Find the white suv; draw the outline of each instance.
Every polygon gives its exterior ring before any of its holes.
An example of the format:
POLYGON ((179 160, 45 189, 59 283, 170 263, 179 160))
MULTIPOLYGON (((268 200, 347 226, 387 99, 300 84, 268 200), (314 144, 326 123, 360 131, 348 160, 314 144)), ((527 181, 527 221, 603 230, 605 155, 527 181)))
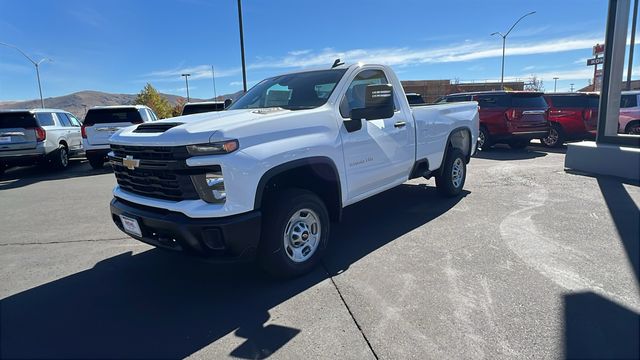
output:
POLYGON ((51 109, 17 109, 13 110, 0 110, 0 174, 5 171, 8 167, 16 165, 28 165, 40 163, 49 163, 56 169, 65 169, 69 163, 69 157, 82 153, 81 130, 80 121, 72 114, 63 110, 51 109))
POLYGON ((141 105, 125 105, 121 106, 99 106, 89 109, 85 117, 82 127, 82 141, 86 156, 91 166, 95 169, 101 168, 107 159, 107 155, 110 150, 108 141, 112 134, 125 127, 135 124, 139 124, 158 120, 157 115, 149 107, 141 105))

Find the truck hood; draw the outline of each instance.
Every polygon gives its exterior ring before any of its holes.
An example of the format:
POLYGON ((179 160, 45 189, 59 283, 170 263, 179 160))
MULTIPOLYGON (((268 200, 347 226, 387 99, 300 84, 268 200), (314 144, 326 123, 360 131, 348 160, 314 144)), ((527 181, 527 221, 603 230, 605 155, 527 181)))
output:
POLYGON ((177 146, 213 142, 231 138, 235 135, 243 133, 244 129, 250 128, 258 123, 273 120, 280 117, 287 117, 293 113, 299 114, 307 111, 294 111, 277 108, 270 108, 266 109, 254 109, 232 110, 188 115, 165 119, 141 125, 146 125, 177 124, 163 132, 134 132, 140 125, 134 125, 123 129, 116 133, 108 141, 113 144, 124 145, 163 146, 177 146))

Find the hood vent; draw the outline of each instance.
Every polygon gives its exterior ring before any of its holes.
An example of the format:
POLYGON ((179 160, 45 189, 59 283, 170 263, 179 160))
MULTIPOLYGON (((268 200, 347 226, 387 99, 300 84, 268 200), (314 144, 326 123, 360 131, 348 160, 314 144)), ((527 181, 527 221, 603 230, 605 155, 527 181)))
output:
POLYGON ((138 126, 133 132, 138 133, 162 133, 172 128, 183 124, 184 123, 174 122, 172 123, 146 123, 138 126))

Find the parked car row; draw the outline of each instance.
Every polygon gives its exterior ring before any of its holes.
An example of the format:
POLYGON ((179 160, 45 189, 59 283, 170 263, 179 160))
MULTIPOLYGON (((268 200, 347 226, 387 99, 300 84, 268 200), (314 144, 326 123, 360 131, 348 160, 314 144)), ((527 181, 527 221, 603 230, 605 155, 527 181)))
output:
MULTIPOLYGON (((558 147, 569 141, 577 141, 595 138, 597 130, 599 99, 598 93, 547 93, 524 91, 487 91, 483 92, 458 93, 445 96, 437 101, 444 103, 466 101, 477 101, 480 109, 480 137, 478 143, 479 148, 486 149, 498 143, 507 144, 513 148, 524 148, 533 139, 539 139, 544 146, 558 147)), ((640 91, 623 92, 621 98, 619 124, 619 133, 640 135, 640 91)))
MULTIPOLYGON (((158 117, 151 108, 141 105, 122 105, 120 106, 97 106, 89 109, 82 122, 69 112, 57 109, 34 109, 0 110, 0 175, 9 167, 23 165, 44 164, 56 169, 64 169, 68 166, 70 157, 84 155, 94 169, 102 168, 107 159, 107 154, 110 150, 108 139, 116 132, 124 127, 158 120, 158 117)), ((191 103, 185 104, 182 115, 225 110, 230 104, 230 100, 222 101, 191 103)))

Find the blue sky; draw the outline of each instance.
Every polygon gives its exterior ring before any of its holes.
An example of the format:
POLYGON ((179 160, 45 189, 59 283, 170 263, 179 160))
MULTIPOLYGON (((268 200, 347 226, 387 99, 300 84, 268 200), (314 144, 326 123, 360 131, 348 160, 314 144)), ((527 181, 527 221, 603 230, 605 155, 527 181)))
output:
MULTIPOLYGON (((497 80, 500 76, 501 38, 488 35, 495 31, 505 32, 518 17, 530 11, 538 12, 524 19, 507 39, 506 78, 527 78, 533 73, 544 80, 547 91, 553 90, 553 76, 559 76, 558 90, 568 90, 572 82, 577 89, 586 85, 594 68, 585 66, 595 42, 603 42, 607 0, 520 1, 516 0, 459 1, 396 0, 346 1, 245 0, 243 4, 249 85, 265 77, 300 68, 328 67, 337 56, 347 62, 378 62, 392 65, 402 80, 433 79, 459 79, 463 81, 497 80)), ((241 90, 241 79, 236 0, 91 1, 63 0, 0 1, 0 41, 18 46, 34 58, 48 57, 54 60, 40 66, 44 97, 59 96, 82 90, 94 90, 118 93, 138 93, 147 81, 161 91, 185 96, 183 72, 191 72, 190 89, 191 97, 210 98, 213 94, 210 64, 215 66, 218 95, 241 90)), ((0 46, 0 100, 32 99, 38 97, 35 73, 32 65, 15 50, 0 46)))

